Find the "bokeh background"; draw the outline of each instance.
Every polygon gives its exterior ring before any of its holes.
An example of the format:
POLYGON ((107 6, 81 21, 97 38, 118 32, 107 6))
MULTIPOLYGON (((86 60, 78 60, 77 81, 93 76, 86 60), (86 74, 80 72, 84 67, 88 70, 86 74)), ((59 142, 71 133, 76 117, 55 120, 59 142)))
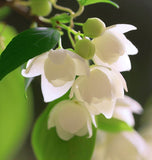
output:
MULTIPOLYGON (((129 92, 125 94, 130 96, 136 100, 144 107, 147 100, 152 93, 152 33, 152 0, 113 0, 121 7, 118 9, 114 7, 109 4, 105 4, 103 3, 91 5, 86 7, 84 12, 81 16, 76 19, 79 22, 85 22, 86 19, 90 17, 97 17, 103 20, 106 24, 108 26, 115 24, 131 24, 137 27, 139 29, 132 32, 128 32, 126 35, 136 46, 140 52, 135 56, 130 56, 132 64, 132 70, 128 72, 123 73, 124 76, 127 82, 129 92)), ((32 87, 34 96, 34 108, 32 121, 30 127, 31 128, 26 139, 20 148, 18 152, 13 160, 36 160, 31 147, 30 137, 31 135, 31 130, 33 126, 36 119, 45 108, 46 104, 43 103, 42 95, 40 88, 40 78, 36 78, 32 83, 32 87)), ((14 26, 18 32, 25 31, 23 30, 28 29, 31 24, 29 20, 23 17, 15 11, 11 11, 11 13, 6 17, 4 21, 10 25, 14 26)), ((60 4, 64 6, 69 7, 76 11, 78 6, 76 0, 58 0, 58 4, 60 4)), ((142 125, 140 120, 140 116, 136 116, 136 126, 137 130, 142 125)), ((65 35, 63 42, 65 48, 70 46, 69 42, 65 35)), ((53 9, 52 15, 59 12, 53 9)))

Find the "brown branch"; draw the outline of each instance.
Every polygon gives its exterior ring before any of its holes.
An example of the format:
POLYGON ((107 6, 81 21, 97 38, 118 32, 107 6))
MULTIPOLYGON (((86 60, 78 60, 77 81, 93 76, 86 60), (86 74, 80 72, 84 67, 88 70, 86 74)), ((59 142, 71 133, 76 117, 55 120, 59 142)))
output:
POLYGON ((50 27, 51 25, 49 23, 43 22, 40 20, 38 16, 35 16, 30 14, 30 10, 29 8, 25 6, 17 5, 16 6, 15 1, 12 1, 0 0, 0 7, 7 6, 9 7, 18 14, 22 16, 26 19, 32 23, 32 22, 36 22, 38 25, 39 26, 45 26, 50 27))

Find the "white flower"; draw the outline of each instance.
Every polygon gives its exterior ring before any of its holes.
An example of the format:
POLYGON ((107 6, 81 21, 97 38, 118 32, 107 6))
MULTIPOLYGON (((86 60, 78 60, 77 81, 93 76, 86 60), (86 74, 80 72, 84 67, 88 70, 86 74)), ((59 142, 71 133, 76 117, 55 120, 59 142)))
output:
MULTIPOLYGON (((97 132, 97 137, 96 144, 92 160, 151 160, 149 159, 150 153, 150 147, 143 137, 138 133, 135 131, 129 132, 111 133, 100 131, 97 132)), ((113 117, 120 119, 132 126, 134 125, 134 120, 133 113, 138 113, 138 114, 142 112, 142 108, 140 104, 131 98, 125 95, 123 99, 117 99, 116 105, 114 111, 113 117)), ((148 134, 148 137, 150 141, 150 134, 148 134)), ((151 138, 152 136, 152 131, 151 133, 151 138)))
POLYGON ((96 49, 94 58, 93 58, 95 63, 98 65, 105 65, 114 68, 119 71, 127 71, 131 69, 131 63, 128 55, 133 55, 137 54, 138 51, 136 47, 125 37, 124 33, 125 33, 132 30, 136 30, 136 27, 133 26, 128 24, 118 24, 106 28, 104 32, 98 37, 93 39, 92 43, 95 45, 95 49, 96 49))
POLYGON ((71 87, 75 79, 76 74, 77 75, 84 75, 89 73, 89 67, 87 62, 82 58, 78 55, 70 51, 63 49, 59 49, 55 50, 51 50, 48 52, 38 56, 28 61, 26 69, 22 69, 22 75, 25 77, 33 77, 41 75, 41 87, 45 103, 46 102, 53 101, 53 100, 58 98, 65 94, 71 87))
POLYGON ((99 131, 97 135, 97 141, 92 159, 93 160, 151 160, 146 158, 149 156, 149 147, 145 141, 136 131, 130 132, 112 133, 107 133, 99 131))
POLYGON ((103 67, 99 66, 97 66, 91 68, 89 76, 81 76, 77 78, 71 90, 71 95, 70 93, 71 98, 75 93, 76 98, 80 101, 84 102, 86 105, 89 111, 92 115, 96 115, 101 113, 105 115, 107 118, 111 118, 114 109, 115 103, 117 98, 123 98, 124 94, 124 87, 127 91, 127 89, 125 81, 119 72, 103 67))
POLYGON ((50 112, 48 122, 48 129, 53 128, 51 127, 56 127, 56 130, 59 137, 64 140, 68 140, 72 138, 75 135, 79 136, 83 136, 89 133, 89 137, 93 136, 92 135, 92 122, 91 124, 92 119, 88 111, 85 106, 81 103, 75 100, 65 100, 60 102, 56 105, 54 107, 50 112))
POLYGON ((127 123, 129 124, 127 125, 134 126, 135 124, 135 122, 134 118, 133 113, 140 114, 141 114, 141 113, 143 110, 140 104, 136 101, 130 97, 126 96, 123 97, 125 98, 119 99, 117 100, 115 109, 114 110, 113 117, 121 120, 126 122, 127 123))
POLYGON ((152 125, 148 125, 150 126, 146 126, 139 131, 140 133, 143 137, 149 146, 150 147, 149 151, 149 155, 147 156, 148 157, 142 160, 151 160, 152 156, 152 125))

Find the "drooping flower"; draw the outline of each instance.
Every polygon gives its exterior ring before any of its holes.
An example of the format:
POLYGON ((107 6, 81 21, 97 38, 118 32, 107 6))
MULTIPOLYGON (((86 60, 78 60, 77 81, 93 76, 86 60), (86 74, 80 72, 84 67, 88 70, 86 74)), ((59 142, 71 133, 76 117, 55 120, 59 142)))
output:
POLYGON ((115 105, 117 98, 123 98, 124 94, 124 87, 127 91, 126 83, 125 81, 119 72, 104 67, 98 66, 96 66, 91 68, 89 76, 81 76, 77 78, 71 90, 71 95, 70 93, 71 98, 75 93, 76 98, 80 101, 84 102, 86 105, 89 111, 92 115, 96 115, 101 113, 105 115, 107 118, 111 118, 115 105))
POLYGON ((107 26, 101 35, 102 36, 97 37, 92 40, 92 42, 95 46, 95 55, 93 59, 94 59, 95 64, 100 65, 105 65, 109 67, 115 68, 117 70, 121 72, 123 71, 127 71, 131 69, 131 63, 128 55, 133 55, 137 54, 138 51, 136 47, 125 37, 124 33, 125 33, 132 30, 136 30, 136 27, 132 26, 134 25, 124 24, 118 24, 108 27, 107 26))
POLYGON ((133 126, 135 125, 135 121, 134 118, 133 113, 140 114, 141 114, 141 113, 143 110, 140 104, 136 101, 130 97, 129 97, 125 95, 124 98, 120 99, 117 99, 116 106, 114 110, 113 117, 121 120, 126 122, 127 123, 129 124, 127 125, 133 126))
POLYGON ((53 100, 58 98, 65 94, 71 87, 75 79, 76 74, 77 75, 85 75, 89 73, 89 67, 87 62, 82 58, 78 55, 70 51, 63 49, 59 49, 55 50, 51 50, 48 52, 38 56, 28 61, 26 68, 22 70, 22 75, 25 77, 33 77, 41 75, 41 87, 45 103, 46 102, 53 101, 53 100))
POLYGON ((112 133, 108 133, 100 131, 98 131, 96 144, 92 160, 151 160, 147 158, 150 156, 150 149, 148 145, 144 139, 135 131, 130 132, 112 133))
MULTIPOLYGON (((96 144, 92 160, 151 160, 149 159, 150 153, 150 147, 143 137, 137 132, 135 131, 136 130, 128 132, 124 131, 119 133, 111 133, 102 131, 98 131, 97 133, 97 137, 96 144)), ((115 106, 113 117, 124 121, 133 127, 134 123, 134 118, 132 114, 135 113, 140 113, 142 112, 142 108, 140 104, 131 98, 125 95, 123 99, 118 99, 116 103, 116 108, 115 106)))
POLYGON ((83 136, 87 134, 89 134, 89 137, 93 136, 92 135, 92 118, 90 114, 84 105, 84 104, 75 100, 66 100, 59 102, 50 112, 48 122, 48 129, 53 128, 51 127, 56 127, 56 130, 59 137, 64 140, 68 140, 72 138, 74 136, 83 136))

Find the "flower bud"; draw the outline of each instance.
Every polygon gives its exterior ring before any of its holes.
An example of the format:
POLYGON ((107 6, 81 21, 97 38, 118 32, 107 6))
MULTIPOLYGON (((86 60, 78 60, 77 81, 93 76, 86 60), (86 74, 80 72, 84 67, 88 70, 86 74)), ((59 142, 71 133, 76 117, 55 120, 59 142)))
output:
POLYGON ((79 40, 76 44, 75 48, 75 52, 82 57, 86 59, 92 59, 94 55, 95 51, 95 46, 90 40, 86 39, 81 39, 83 40, 79 40))
POLYGON ((99 36, 104 32, 106 27, 103 21, 102 21, 98 18, 88 18, 86 22, 84 23, 83 27, 83 31, 85 35, 91 38, 94 38, 99 36))
POLYGON ((47 0, 30 0, 31 4, 30 3, 31 9, 32 14, 39 16, 46 16, 51 12, 52 8, 52 7, 51 3, 47 0))

